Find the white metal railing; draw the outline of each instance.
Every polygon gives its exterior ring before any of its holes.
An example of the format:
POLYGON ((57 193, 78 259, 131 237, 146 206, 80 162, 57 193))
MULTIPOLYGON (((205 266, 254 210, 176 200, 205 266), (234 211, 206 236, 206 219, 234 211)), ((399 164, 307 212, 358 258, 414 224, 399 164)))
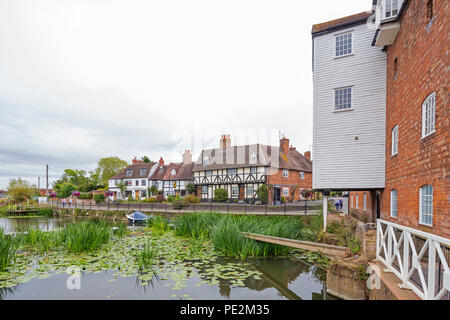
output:
POLYGON ((450 272, 448 262, 443 250, 448 251, 450 247, 450 240, 445 238, 390 222, 378 219, 377 224, 376 258, 383 263, 386 267, 385 271, 392 272, 402 281, 400 287, 413 290, 421 299, 428 300, 440 300, 450 289, 450 272), (416 248, 417 244, 412 237, 417 237, 423 240, 424 243, 419 252, 416 248), (443 268, 443 272, 442 277, 440 271, 436 272, 436 263, 443 268), (416 270, 420 279, 413 281, 412 277, 416 270), (442 287, 440 286, 442 278, 442 287))

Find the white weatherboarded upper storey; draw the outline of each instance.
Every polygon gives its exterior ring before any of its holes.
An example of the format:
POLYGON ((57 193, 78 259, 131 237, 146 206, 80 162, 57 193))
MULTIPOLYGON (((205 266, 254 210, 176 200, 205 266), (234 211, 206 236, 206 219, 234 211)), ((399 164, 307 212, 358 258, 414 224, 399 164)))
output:
POLYGON ((313 189, 370 189, 385 188, 385 129, 386 65, 386 55, 381 48, 371 46, 375 31, 369 28, 363 23, 317 35, 313 37, 313 66, 314 70, 313 119, 313 189), (347 32, 352 32, 352 52, 348 55, 336 57, 336 36, 347 32), (335 89, 351 87, 351 108, 335 111, 335 89))

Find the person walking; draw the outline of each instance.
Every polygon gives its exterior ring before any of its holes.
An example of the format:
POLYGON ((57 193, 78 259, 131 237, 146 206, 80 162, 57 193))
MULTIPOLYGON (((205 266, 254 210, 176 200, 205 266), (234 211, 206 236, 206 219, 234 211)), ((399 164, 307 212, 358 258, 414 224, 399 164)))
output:
POLYGON ((69 198, 69 207, 73 206, 72 205, 72 198, 69 198))
POLYGON ((339 205, 341 211, 343 208, 343 200, 341 199, 339 199, 339 205))
POLYGON ((65 197, 62 201, 63 207, 64 209, 65 207, 66 201, 65 197))
POLYGON ((337 199, 336 198, 335 203, 336 211, 340 210, 339 209, 339 200, 337 199))

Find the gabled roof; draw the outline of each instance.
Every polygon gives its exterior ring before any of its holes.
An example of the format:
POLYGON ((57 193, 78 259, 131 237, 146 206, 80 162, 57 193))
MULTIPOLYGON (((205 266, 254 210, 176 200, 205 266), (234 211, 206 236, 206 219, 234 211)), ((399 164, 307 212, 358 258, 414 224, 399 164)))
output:
POLYGON ((151 168, 155 165, 155 162, 151 162, 149 163, 143 163, 133 164, 129 166, 119 173, 110 178, 111 180, 120 179, 129 179, 142 178, 146 178, 149 176, 151 168), (131 176, 126 176, 126 171, 131 170, 133 171, 131 176), (145 173, 146 174, 141 174, 141 169, 147 169, 145 173))
POLYGON ((356 14, 325 22, 313 25, 311 33, 312 33, 313 37, 321 34, 333 31, 339 29, 366 22, 371 15, 373 11, 367 11, 356 14))
POLYGON ((193 174, 192 169, 195 164, 173 163, 169 163, 171 164, 161 166, 160 164, 149 178, 149 180, 166 180, 164 181, 173 180, 193 180, 193 174), (171 174, 172 170, 175 170, 175 175, 171 174))
POLYGON ((193 171, 215 170, 220 169, 237 168, 261 166, 301 171, 312 172, 312 162, 306 158, 296 150, 290 149, 288 156, 284 156, 279 147, 257 144, 251 145, 235 146, 224 150, 219 148, 203 150, 200 156, 193 167, 193 171), (256 162, 249 161, 254 153, 257 157, 256 162), (208 158, 210 164, 203 164, 203 158, 208 158))

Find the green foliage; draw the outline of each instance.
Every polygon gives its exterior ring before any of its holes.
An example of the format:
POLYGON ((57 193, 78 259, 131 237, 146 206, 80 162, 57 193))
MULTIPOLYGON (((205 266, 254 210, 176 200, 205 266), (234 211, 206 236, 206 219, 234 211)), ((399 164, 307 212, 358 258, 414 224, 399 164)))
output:
POLYGON ((92 194, 93 196, 92 192, 82 192, 78 197, 78 199, 92 199, 92 194))
POLYGON ((156 186, 154 185, 153 185, 149 188, 148 189, 148 193, 152 195, 156 195, 158 194, 158 190, 156 186))
MULTIPOLYGON (((170 204, 171 203, 177 198, 173 195, 169 195, 167 198, 167 200, 170 204)), ((179 198, 178 199, 179 201, 179 198)))
POLYGON ((63 184, 58 187, 57 194, 58 198, 64 198, 69 197, 72 193, 72 192, 76 190, 76 186, 69 182, 64 182, 63 184))
POLYGON ((186 199, 189 203, 199 203, 200 201, 200 199, 196 196, 191 194, 191 195, 186 196, 182 199, 186 199))
POLYGON ((60 236, 60 233, 56 232, 47 232, 40 229, 36 227, 33 228, 29 228, 23 233, 18 236, 20 243, 26 246, 35 251, 39 254, 43 254, 56 247, 62 244, 62 240, 60 236))
POLYGON ((358 279, 361 281, 366 282, 369 276, 369 274, 367 272, 367 265, 361 264, 357 266, 358 279))
POLYGON ((99 193, 94 195, 94 200, 96 203, 100 203, 105 202, 105 195, 103 193, 99 193))
POLYGON ((129 232, 128 228, 127 230, 127 225, 124 223, 122 222, 118 224, 118 229, 116 229, 114 234, 120 237, 122 237, 126 236, 129 232))
POLYGON ((197 188, 196 187, 193 183, 188 183, 186 186, 186 190, 187 190, 189 194, 191 194, 195 192, 196 192, 197 188))
POLYGON ((38 212, 35 214, 41 216, 52 217, 53 215, 53 209, 51 208, 39 208, 38 212))
POLYGON ((105 222, 94 223, 85 221, 86 222, 75 223, 67 225, 62 231, 62 238, 68 251, 73 253, 77 253, 96 250, 109 241, 112 228, 105 222))
POLYGON ((149 268, 154 265, 156 256, 157 256, 158 252, 158 248, 152 247, 150 241, 148 241, 148 242, 145 246, 140 252, 137 258, 137 264, 140 272, 141 271, 142 271, 149 268))
POLYGON ((145 156, 141 157, 141 160, 145 163, 151 163, 151 161, 149 157, 148 156, 145 156))
POLYGON ((127 162, 117 157, 107 157, 99 160, 98 165, 95 171, 98 175, 100 181, 102 185, 107 186, 110 178, 123 170, 129 166, 127 162))
POLYGON ((286 203, 286 199, 283 195, 281 198, 281 202, 284 203, 286 203))
POLYGON ((175 227, 174 231, 176 235, 198 239, 211 239, 216 248, 226 255, 234 256, 243 259, 250 256, 261 256, 265 257, 275 255, 284 255, 290 252, 293 248, 268 243, 264 243, 251 240, 242 236, 241 232, 247 232, 267 235, 285 238, 303 240, 312 240, 314 233, 310 230, 305 232, 303 217, 276 217, 270 216, 266 217, 256 216, 236 216, 222 215, 218 213, 194 213, 190 214, 184 214, 176 218, 175 227))
POLYGON ((96 189, 101 186, 98 175, 95 172, 91 171, 88 177, 85 170, 70 169, 66 169, 60 179, 57 180, 53 185, 57 193, 61 193, 61 188, 65 183, 69 183, 76 187, 74 188, 81 192, 88 192, 96 189))
POLYGON ((331 265, 331 261, 323 254, 321 252, 311 251, 305 251, 298 257, 302 260, 308 263, 309 264, 321 265, 322 267, 327 268, 331 265))
POLYGON ((0 226, 0 272, 2 272, 6 271, 9 266, 14 265, 17 248, 17 243, 16 239, 12 236, 4 234, 4 230, 0 226))
POLYGON ((360 240, 355 237, 356 225, 352 220, 347 220, 343 219, 339 221, 333 221, 327 225, 327 232, 335 235, 338 241, 337 245, 344 246, 350 248, 352 253, 355 254, 359 252, 361 248, 360 240))
POLYGON ((269 194, 268 189, 266 185, 261 185, 263 186, 260 186, 257 192, 258 198, 263 204, 266 204, 268 202, 269 194))
POLYGON ((19 177, 18 179, 13 179, 9 181, 8 188, 8 193, 11 199, 15 202, 21 202, 31 198, 34 194, 34 192, 32 186, 30 186, 28 182, 24 180, 19 177))
POLYGON ((214 197, 215 201, 220 202, 225 202, 228 198, 228 191, 226 189, 218 188, 214 190, 214 197))

